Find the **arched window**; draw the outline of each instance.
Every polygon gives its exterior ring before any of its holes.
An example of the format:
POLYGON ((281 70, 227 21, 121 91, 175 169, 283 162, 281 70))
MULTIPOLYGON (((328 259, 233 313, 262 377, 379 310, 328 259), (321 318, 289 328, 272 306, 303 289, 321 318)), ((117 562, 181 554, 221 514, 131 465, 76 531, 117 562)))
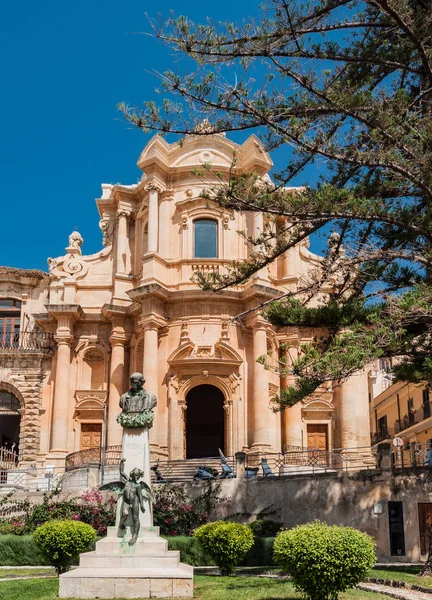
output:
POLYGON ((19 343, 20 321, 21 301, 8 298, 0 298, 0 348, 10 348, 17 347, 19 343))
POLYGON ((18 400, 15 396, 8 392, 0 389, 0 413, 14 413, 18 411, 20 407, 20 404, 18 400))
POLYGON ((199 219, 194 221, 194 258, 217 258, 218 254, 217 241, 217 221, 209 219, 199 219))

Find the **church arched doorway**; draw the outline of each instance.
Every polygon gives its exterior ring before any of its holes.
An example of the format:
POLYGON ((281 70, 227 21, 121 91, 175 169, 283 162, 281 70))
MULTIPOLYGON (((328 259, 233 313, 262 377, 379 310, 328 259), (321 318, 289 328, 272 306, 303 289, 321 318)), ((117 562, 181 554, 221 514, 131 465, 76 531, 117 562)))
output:
POLYGON ((196 458, 213 457, 218 456, 218 447, 224 452, 224 395, 218 388, 212 385, 205 384, 194 387, 190 390, 186 397, 186 458, 196 458))
POLYGON ((21 417, 19 413, 20 404, 17 398, 8 391, 0 390, 0 447, 15 451, 18 455, 19 447, 20 425, 21 417))

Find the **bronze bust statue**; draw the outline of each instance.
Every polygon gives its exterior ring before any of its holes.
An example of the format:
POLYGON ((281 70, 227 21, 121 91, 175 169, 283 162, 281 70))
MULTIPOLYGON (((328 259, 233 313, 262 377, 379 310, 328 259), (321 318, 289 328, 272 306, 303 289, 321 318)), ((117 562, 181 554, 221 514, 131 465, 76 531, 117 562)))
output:
POLYGON ((133 373, 130 378, 131 387, 126 393, 121 396, 119 404, 123 411, 118 415, 117 420, 123 427, 151 427, 153 422, 154 415, 152 409, 157 405, 157 399, 154 394, 144 389, 143 385, 146 381, 142 373, 133 373))

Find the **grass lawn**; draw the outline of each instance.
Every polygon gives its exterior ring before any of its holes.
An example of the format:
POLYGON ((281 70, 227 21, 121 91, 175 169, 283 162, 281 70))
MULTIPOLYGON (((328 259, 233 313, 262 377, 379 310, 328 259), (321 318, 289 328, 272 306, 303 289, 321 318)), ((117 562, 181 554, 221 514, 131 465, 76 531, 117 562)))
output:
POLYGON ((432 588, 432 576, 421 577, 417 576, 421 569, 419 566, 401 566, 399 567, 394 567, 373 569, 369 574, 369 577, 375 577, 375 578, 406 582, 406 583, 418 585, 425 588, 432 588))
POLYGON ((15 577, 33 576, 44 575, 54 575, 55 571, 54 568, 47 569, 45 568, 34 568, 30 569, 22 568, 9 569, 5 568, 0 570, 0 579, 4 578, 15 577))
MULTIPOLYGON (((226 577, 219 577, 196 575, 195 580, 195 591, 194 596, 195 600, 246 600, 274 600, 278 599, 291 600, 298 600, 301 596, 295 592, 291 582, 270 578, 255 578, 242 576, 226 577)), ((58 581, 54 579, 36 579, 5 582, 0 582, 0 600, 57 600, 58 586, 58 581)), ((386 596, 380 594, 368 593, 358 590, 353 590, 339 596, 341 600, 389 600, 386 596)))

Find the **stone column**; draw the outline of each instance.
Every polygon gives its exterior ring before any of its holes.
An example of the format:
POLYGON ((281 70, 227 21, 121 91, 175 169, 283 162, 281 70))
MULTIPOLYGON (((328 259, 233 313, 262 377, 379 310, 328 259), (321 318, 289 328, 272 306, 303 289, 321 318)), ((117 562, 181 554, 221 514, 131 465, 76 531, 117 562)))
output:
POLYGON ((126 210, 120 210, 117 212, 118 220, 117 243, 117 273, 126 274, 127 248, 128 243, 127 236, 127 219, 130 213, 126 210))
POLYGON ((284 253, 282 260, 282 276, 284 279, 290 277, 296 276, 300 275, 296 272, 295 263, 295 253, 299 251, 298 247, 294 248, 291 248, 284 253))
POLYGON ((257 358, 267 354, 267 342, 266 321, 257 318, 253 325, 253 387, 252 410, 252 441, 251 450, 262 451, 269 450, 271 446, 270 441, 270 436, 271 410, 269 404, 268 374, 263 365, 256 362, 257 358))
MULTIPOLYGON (((264 216, 262 212, 254 212, 253 215, 253 237, 256 238, 264 233, 264 216)), ((254 277, 254 281, 258 284, 259 280, 264 281, 268 284, 268 267, 266 266, 261 269, 255 273, 254 277)), ((254 248, 252 251, 256 250, 254 248)))
POLYGON ((66 455, 68 451, 69 417, 70 370, 71 349, 72 335, 69 318, 63 325, 59 324, 56 337, 57 345, 57 353, 54 403, 52 417, 51 453, 60 453, 66 455))
MULTIPOLYGON (((305 446, 307 445, 302 436, 302 418, 301 413, 302 405, 300 401, 299 403, 285 409, 283 414, 284 434, 283 446, 305 446)), ((286 354, 286 360, 288 365, 289 365, 298 358, 298 347, 290 347, 286 354)), ((283 380, 282 384, 285 388, 295 384, 295 376, 288 374, 283 380)))
POLYGON ((157 252, 158 248, 159 216, 159 212, 158 199, 159 193, 157 189, 154 188, 149 190, 148 229, 148 252, 157 252))
POLYGON ((353 375, 342 384, 338 391, 339 399, 339 411, 341 438, 341 445, 343 449, 349 448, 370 447, 370 429, 368 399, 368 381, 366 371, 361 371, 353 375))
POLYGON ((253 215, 253 234, 254 238, 260 236, 263 232, 264 227, 263 214, 262 212, 254 212, 253 215))
POLYGON ((112 349, 111 356, 108 407, 107 440, 107 445, 113 446, 122 444, 122 427, 116 422, 116 418, 120 411, 119 402, 120 396, 126 391, 125 386, 125 344, 127 340, 123 326, 123 318, 119 317, 114 317, 112 334, 110 340, 112 349))
POLYGON ((146 380, 144 386, 146 390, 155 394, 158 399, 158 403, 154 410, 155 416, 154 425, 150 432, 150 443, 152 450, 155 446, 159 447, 163 441, 162 439, 163 419, 163 411, 162 402, 159 396, 158 361, 158 324, 153 321, 141 323, 144 331, 143 373, 146 380))
POLYGON ((185 411, 186 407, 184 402, 180 402, 178 399, 174 389, 172 389, 170 398, 169 399, 169 410, 168 421, 169 425, 168 436, 168 444, 169 460, 179 460, 185 458, 184 453, 185 418, 185 411))

